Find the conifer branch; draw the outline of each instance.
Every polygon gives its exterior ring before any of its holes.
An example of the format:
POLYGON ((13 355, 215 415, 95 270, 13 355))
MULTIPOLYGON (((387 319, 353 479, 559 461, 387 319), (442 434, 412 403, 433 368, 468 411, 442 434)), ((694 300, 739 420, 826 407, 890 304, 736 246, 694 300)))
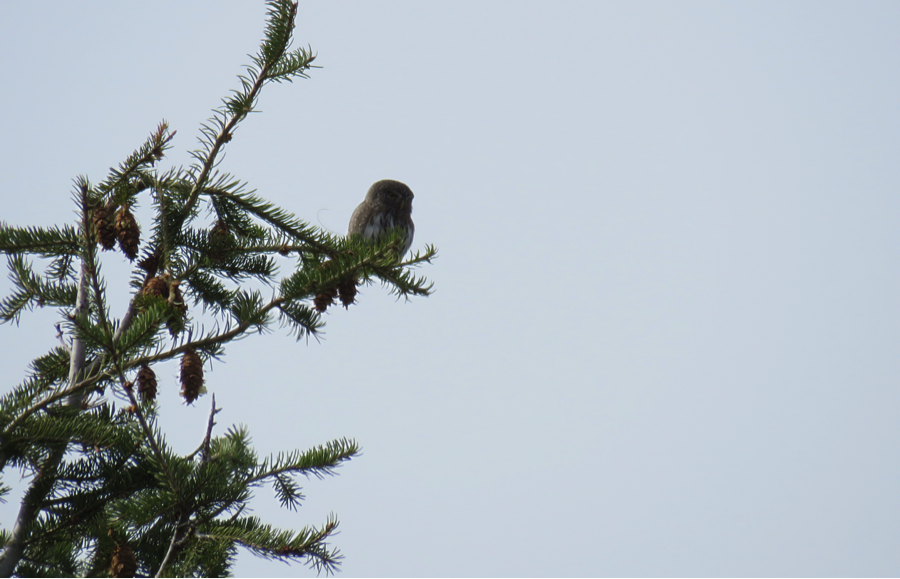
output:
POLYGON ((23 311, 32 308, 34 303, 42 306, 70 307, 75 305, 77 289, 72 285, 60 283, 47 283, 39 276, 35 274, 30 263, 19 253, 9 257, 10 279, 17 288, 12 294, 0 301, 0 322, 18 321, 23 311))
MULTIPOLYGON (((40 504, 50 491, 55 483, 55 472, 64 455, 66 444, 60 444, 54 448, 40 469, 37 477, 32 481, 16 520, 11 539, 5 546, 0 561, 0 577, 10 576, 19 563, 24 553, 25 545, 40 504)), ((86 389, 95 383, 96 379, 88 378, 76 383, 79 376, 91 376, 100 369, 101 358, 98 358, 84 371, 86 349, 84 342, 76 336, 73 340, 70 356, 69 387, 32 406, 24 412, 3 431, 11 432, 29 416, 57 401, 66 399, 66 405, 71 408, 81 408, 86 389)), ((77 302, 74 316, 79 316, 88 306, 88 279, 87 264, 83 263, 79 281, 77 302)), ((134 307, 130 307, 117 332, 117 337, 131 322, 134 307)), ((83 222, 83 231, 88 232, 90 226, 83 222)), ((82 219, 87 220, 86 211, 82 219)))
MULTIPOLYGON (((86 390, 98 383, 115 377, 115 372, 109 370, 101 372, 106 362, 106 357, 101 355, 94 359, 82 374, 82 378, 79 382, 71 383, 74 378, 70 369, 70 374, 67 388, 61 390, 34 404, 26 409, 1 432, 5 433, 12 431, 26 419, 34 413, 44 409, 54 403, 63 399, 84 394, 86 390)), ((113 337, 113 342, 118 341, 131 325, 136 313, 136 309, 132 300, 113 337)), ((82 357, 82 365, 84 364, 83 353, 78 354, 74 346, 80 342, 76 339, 73 344, 71 359, 78 355, 82 357)), ((127 368, 133 367, 140 364, 128 364, 127 368)), ((78 303, 80 304, 82 299, 79 293, 78 303)), ((79 285, 79 292, 83 286, 81 281, 79 285)), ((85 297, 85 308, 87 306, 85 297)))
POLYGON ((334 254, 330 244, 322 240, 327 237, 323 234, 318 234, 307 224, 281 208, 256 196, 253 192, 245 193, 230 192, 223 189, 206 188, 203 193, 212 196, 217 196, 230 200, 240 208, 251 213, 280 230, 292 239, 298 240, 320 252, 330 256, 334 254))
POLYGON ((119 368, 119 378, 122 389, 128 397, 134 411, 134 415, 138 418, 139 423, 146 439, 151 448, 153 454, 159 463, 168 482, 174 494, 179 496, 179 487, 175 479, 170 470, 167 460, 161 451, 155 435, 148 423, 144 414, 143 410, 134 395, 132 387, 128 386, 123 371, 119 368))
POLYGON ((11 255, 26 254, 36 254, 42 257, 54 257, 68 255, 77 255, 80 249, 79 232, 71 226, 53 227, 48 229, 33 227, 21 228, 11 227, 4 222, 0 222, 0 252, 11 255))
POLYGON ((279 531, 253 517, 243 517, 229 524, 209 524, 212 528, 196 534, 196 538, 200 540, 234 541, 257 555, 266 558, 285 560, 295 559, 299 560, 308 559, 310 563, 317 571, 324 572, 329 575, 335 572, 342 557, 337 549, 328 549, 325 543, 326 539, 335 533, 338 526, 338 520, 330 515, 325 525, 320 529, 307 527, 298 532, 279 531))
MULTIPOLYGON (((134 152, 119 166, 118 170, 112 169, 108 178, 97 186, 97 190, 102 194, 114 191, 129 180, 134 175, 141 175, 141 171, 147 166, 151 166, 162 159, 177 131, 168 132, 168 122, 163 120, 142 146, 134 152)), ((145 182, 144 187, 150 184, 145 182)))
POLYGON ((253 67, 247 67, 251 79, 242 78, 244 92, 233 96, 224 102, 224 107, 217 111, 214 123, 220 128, 216 132, 207 126, 205 133, 208 139, 206 153, 197 157, 201 163, 185 206, 183 214, 184 219, 192 211, 216 161, 221 148, 231 140, 236 126, 254 109, 259 93, 267 79, 268 71, 284 53, 289 37, 285 38, 284 28, 293 28, 293 19, 296 15, 296 4, 292 4, 285 14, 285 7, 291 3, 282 1, 269 2, 267 34, 261 49, 261 58, 254 58, 255 63, 260 65, 258 71, 253 67))
POLYGON ((302 453, 298 451, 287 455, 280 455, 276 458, 265 460, 253 475, 248 478, 248 482, 257 482, 286 473, 313 475, 320 479, 324 475, 333 475, 336 467, 359 454, 359 447, 356 441, 344 438, 332 441, 324 445, 321 445, 302 453))
POLYGON ((86 373, 87 377, 81 381, 67 388, 60 390, 25 409, 3 429, 2 434, 4 437, 13 432, 36 412, 43 410, 55 403, 84 393, 87 389, 92 387, 99 381, 112 378, 114 374, 106 373, 91 376, 90 369, 94 367, 93 362, 86 373))

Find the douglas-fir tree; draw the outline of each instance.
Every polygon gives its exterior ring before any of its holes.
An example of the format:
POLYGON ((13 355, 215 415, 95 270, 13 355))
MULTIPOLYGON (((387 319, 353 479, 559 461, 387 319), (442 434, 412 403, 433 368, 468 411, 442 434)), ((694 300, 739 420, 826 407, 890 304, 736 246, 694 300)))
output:
POLYGON ((265 84, 306 77, 315 57, 308 49, 290 49, 297 5, 286 0, 270 0, 265 38, 236 90, 201 128, 201 145, 190 168, 158 169, 175 133, 163 122, 139 149, 99 184, 76 178, 77 224, 46 228, 0 225, 0 251, 8 256, 14 287, 0 305, 2 321, 18 321, 22 312, 36 305, 61 309, 64 343, 33 361, 28 379, 0 398, 0 470, 21 469, 29 482, 14 526, 0 531, 0 576, 222 576, 228 573, 239 546, 267 558, 304 561, 325 572, 335 571, 341 555, 326 543, 339 523, 334 519, 296 531, 281 531, 246 513, 253 488, 270 483, 284 507, 295 508, 301 499, 295 477, 329 473, 359 452, 355 440, 337 439, 306 451, 294 451, 260 459, 250 445, 247 430, 238 427, 214 437, 215 397, 207 421, 206 436, 187 457, 174 453, 157 427, 157 391, 170 386, 156 376, 153 365, 166 360, 180 360, 180 391, 186 403, 194 403, 209 387, 202 370, 233 340, 281 321, 299 338, 316 334, 322 327, 321 313, 338 296, 346 307, 354 302, 358 284, 378 279, 400 296, 428 296, 432 287, 410 270, 437 255, 431 246, 403 261, 409 231, 400 227, 375 239, 337 237, 311 226, 254 194, 239 179, 215 169, 238 124, 248 118, 265 84), (105 259, 127 259, 134 264, 131 287, 109 286, 102 273, 101 256, 105 259), (130 291, 128 309, 117 319, 108 308, 108 291, 130 291), (295 270, 278 280, 275 255, 297 257, 295 270), (194 318, 203 308, 216 318, 215 330, 205 332, 194 318), (277 288, 270 300, 246 284, 258 279, 277 288), (142 204, 152 206, 152 223, 139 223, 132 210, 142 204), (35 256, 46 270, 36 271, 35 256), (212 212, 213 224, 200 218, 212 212))

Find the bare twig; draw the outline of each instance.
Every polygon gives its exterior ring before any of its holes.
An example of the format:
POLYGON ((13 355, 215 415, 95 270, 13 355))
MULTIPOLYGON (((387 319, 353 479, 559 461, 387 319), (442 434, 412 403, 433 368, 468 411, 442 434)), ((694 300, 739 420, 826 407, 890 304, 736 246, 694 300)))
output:
POLYGON ((215 415, 222 410, 216 408, 215 399, 215 394, 212 394, 212 400, 211 409, 205 436, 199 447, 186 458, 191 459, 198 454, 202 452, 201 457, 201 463, 206 463, 209 459, 209 448, 211 440, 211 436, 212 430, 215 424, 214 419, 215 415))

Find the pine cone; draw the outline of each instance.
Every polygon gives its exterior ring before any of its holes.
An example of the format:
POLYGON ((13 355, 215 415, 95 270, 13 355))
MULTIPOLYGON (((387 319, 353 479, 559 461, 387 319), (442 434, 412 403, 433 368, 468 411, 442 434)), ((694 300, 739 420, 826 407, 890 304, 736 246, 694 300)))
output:
POLYGON ((116 235, 114 230, 110 221, 108 208, 103 205, 97 205, 93 210, 93 222, 98 243, 102 246, 104 250, 110 250, 114 248, 116 240, 116 235))
POLYGON ((337 289, 339 293, 340 299, 346 310, 349 309, 349 305, 355 303, 355 297, 357 293, 357 283, 355 279, 346 279, 339 284, 337 289))
POLYGON ((138 567, 137 560, 131 548, 126 545, 118 545, 113 551, 110 569, 111 577, 118 578, 129 578, 134 577, 138 567))
POLYGON ((210 258, 213 262, 217 262, 224 258, 228 249, 233 245, 233 238, 231 234, 230 229, 224 221, 220 218, 210 231, 210 250, 208 254, 210 258))
POLYGON ((119 243, 119 247, 129 260, 133 261, 137 257, 140 231, 137 222, 127 206, 123 206, 117 211, 115 222, 116 235, 119 243))
POLYGON ((189 348, 183 355, 181 369, 181 373, 182 395, 185 399, 186 403, 191 404, 203 393, 203 371, 201 359, 193 348, 189 348))
POLYGON ((227 239, 231 237, 230 230, 228 226, 223 220, 219 219, 215 225, 212 228, 210 232, 212 238, 217 239, 227 239))
POLYGON ((320 314, 326 311, 327 307, 333 304, 335 298, 338 294, 338 288, 330 288, 318 294, 314 299, 314 307, 320 314))
POLYGON ((142 291, 142 294, 155 297, 162 297, 168 299, 169 295, 169 287, 165 280, 161 277, 154 277, 148 280, 142 291))
POLYGON ((146 402, 155 400, 157 393, 157 383, 155 374, 148 365, 142 365, 138 373, 137 380, 139 394, 142 401, 146 402))

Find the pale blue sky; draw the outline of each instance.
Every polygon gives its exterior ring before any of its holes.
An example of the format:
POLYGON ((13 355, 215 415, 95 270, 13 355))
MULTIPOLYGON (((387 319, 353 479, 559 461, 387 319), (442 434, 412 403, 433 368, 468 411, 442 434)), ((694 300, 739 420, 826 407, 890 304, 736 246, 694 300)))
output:
MULTIPOLYGON (((616 575, 900 575, 900 274, 900 2, 408 2, 301 2, 297 38, 320 54, 310 80, 266 89, 259 109, 237 132, 221 167, 301 217, 340 233, 371 182, 387 177, 407 182, 415 193, 416 249, 435 243, 442 256, 422 272, 437 284, 434 297, 403 304, 372 286, 349 311, 331 310, 324 342, 296 343, 283 331, 236 343, 206 377, 221 406, 219 433, 232 423, 247 424, 261 453, 311 446, 342 435, 358 438, 365 454, 342 468, 339 477, 304 485, 308 500, 298 513, 283 511, 267 489, 256 498, 256 514, 285 528, 321 523, 332 510, 343 522, 335 543, 345 553, 344 575, 616 575)), ((228 92, 262 35, 263 2, 189 2, 1 3, 0 8, 0 190, 3 221, 44 226, 72 219, 71 180, 80 173, 98 182, 165 118, 179 131, 165 165, 188 163, 200 123, 228 92)), ((52 314, 40 311, 0 330, 4 390, 21 380, 27 361, 55 343, 52 314)), ((175 446, 189 453, 202 437, 209 401, 182 405, 174 363, 160 369, 163 426, 175 446)), ((240 575, 312 575, 311 571, 243 555, 235 571, 240 575)), ((9 526, 18 505, 0 505, 0 525, 9 526)), ((106 272, 126 271, 110 253, 106 272)))

